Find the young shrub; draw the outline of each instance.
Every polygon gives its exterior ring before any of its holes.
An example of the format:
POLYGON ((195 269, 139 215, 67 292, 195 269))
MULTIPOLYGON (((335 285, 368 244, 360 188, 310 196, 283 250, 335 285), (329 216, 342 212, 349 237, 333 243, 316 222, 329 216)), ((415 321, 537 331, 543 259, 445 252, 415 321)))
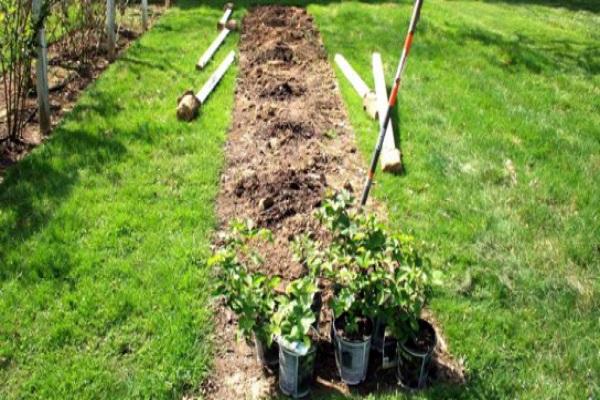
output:
POLYGON ((268 277, 261 273, 251 271, 248 264, 260 265, 263 259, 256 252, 252 250, 249 244, 253 239, 271 240, 271 232, 264 229, 256 229, 251 222, 242 223, 236 220, 231 226, 231 233, 225 237, 223 247, 214 254, 208 264, 216 268, 217 278, 217 286, 215 290, 215 295, 222 296, 226 304, 238 317, 238 334, 249 340, 255 334, 257 340, 270 346, 273 340, 271 320, 276 308, 275 291, 281 280, 277 277, 268 277))
MULTIPOLYGON (((31 83, 31 61, 35 54, 35 33, 39 23, 32 19, 32 12, 31 1, 7 0, 0 2, 0 78, 4 90, 0 94, 7 110, 1 110, 0 119, 6 126, 6 132, 0 132, 0 143, 7 140, 18 142, 22 139, 21 135, 28 114, 25 109, 25 99, 31 83)), ((38 22, 43 23, 42 19, 38 22)))
POLYGON ((278 306, 278 310, 273 316, 273 332, 286 347, 297 350, 301 353, 309 350, 312 345, 310 334, 312 326, 316 319, 315 315, 311 307, 312 305, 314 296, 318 289, 317 285, 313 278, 309 277, 304 277, 295 280, 290 283, 286 289, 286 294, 277 298, 278 306))
POLYGON ((279 387, 284 394, 297 398, 306 396, 310 391, 316 356, 317 347, 313 342, 311 336, 312 326, 316 319, 312 306, 314 296, 318 289, 314 278, 307 276, 291 282, 286 289, 286 294, 278 298, 279 308, 273 317, 274 333, 278 337, 279 347, 279 387))
POLYGON ((415 335, 418 330, 418 321, 431 290, 432 280, 438 274, 432 274, 430 261, 420 255, 414 239, 412 236, 398 234, 389 236, 386 241, 385 259, 389 267, 378 269, 385 286, 379 291, 381 297, 378 306, 378 316, 385 324, 395 338, 402 342, 415 335))

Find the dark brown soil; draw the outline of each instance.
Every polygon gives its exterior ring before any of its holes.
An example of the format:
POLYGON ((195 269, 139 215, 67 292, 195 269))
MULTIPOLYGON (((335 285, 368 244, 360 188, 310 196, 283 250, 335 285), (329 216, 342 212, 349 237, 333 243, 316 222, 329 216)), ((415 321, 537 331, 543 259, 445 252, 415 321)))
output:
POLYGON ((346 340, 353 341, 363 341, 368 339, 371 335, 373 331, 373 325, 371 321, 367 318, 362 317, 358 319, 358 330, 355 332, 348 332, 346 328, 347 324, 347 320, 345 315, 342 315, 342 317, 335 319, 335 327, 338 335, 339 335, 346 340))
POLYGON ((420 324, 420 329, 414 337, 409 338, 405 344, 405 347, 415 352, 422 353, 428 353, 435 345, 435 333, 428 326, 420 324))
MULTIPOLYGON (((251 218, 261 226, 271 228, 275 242, 260 245, 259 250, 265 261, 261 272, 282 277, 284 284, 304 273, 303 266, 294 261, 290 249, 290 241, 298 234, 310 232, 320 237, 326 237, 313 216, 314 210, 319 206, 328 190, 360 189, 365 172, 363 162, 356 150, 355 142, 333 73, 310 15, 302 8, 268 6, 252 9, 243 20, 240 45, 240 73, 237 84, 234 114, 226 148, 227 163, 221 177, 221 186, 216 205, 221 229, 225 230, 230 220, 251 218)), ((276 374, 262 369, 256 359, 255 351, 244 342, 235 341, 235 315, 217 304, 215 323, 215 362, 212 374, 201 386, 202 396, 211 399, 263 398, 278 393, 276 374)), ((330 309, 324 305, 320 315, 315 392, 330 391, 349 394, 351 389, 339 381, 330 336, 332 318, 330 309)), ((362 393, 398 388, 394 374, 382 373, 374 363, 367 382, 351 391, 362 393)), ((327 304, 332 295, 331 287, 323 286, 323 303, 327 304)), ((374 202, 370 202, 370 209, 383 216, 386 211, 374 202)))

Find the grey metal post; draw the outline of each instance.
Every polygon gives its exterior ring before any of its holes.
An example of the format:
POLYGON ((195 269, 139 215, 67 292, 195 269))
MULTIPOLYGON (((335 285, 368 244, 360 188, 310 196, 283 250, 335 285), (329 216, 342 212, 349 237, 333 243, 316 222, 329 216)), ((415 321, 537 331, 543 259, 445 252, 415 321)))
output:
POLYGON ((116 55, 116 38, 115 25, 116 13, 115 0, 107 0, 107 24, 106 22, 107 46, 108 56, 110 60, 114 60, 116 55))
POLYGON ((143 0, 141 1, 142 9, 142 21, 143 29, 145 32, 148 28, 148 0, 143 0))
MULTIPOLYGON (((45 37, 44 24, 35 24, 39 27, 36 33, 36 50, 37 54, 36 65, 36 88, 39 111, 39 116, 40 130, 42 134, 48 134, 51 128, 49 94, 47 70, 47 49, 45 37)), ((33 16, 35 21, 39 21, 42 16, 42 0, 33 0, 32 6, 33 16)))

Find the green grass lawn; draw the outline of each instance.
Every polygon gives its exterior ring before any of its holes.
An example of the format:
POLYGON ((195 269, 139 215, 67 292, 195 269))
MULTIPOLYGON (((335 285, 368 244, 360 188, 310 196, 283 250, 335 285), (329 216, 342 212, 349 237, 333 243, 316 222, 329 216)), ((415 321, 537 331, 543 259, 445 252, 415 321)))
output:
MULTIPOLYGON (((399 115, 406 176, 378 175, 374 195, 388 204, 392 227, 411 232, 432 244, 431 257, 445 271, 446 283, 434 296, 431 306, 444 329, 453 355, 465 358, 470 380, 464 388, 436 387, 418 395, 424 398, 584 398, 600 396, 600 190, 600 7, 592 0, 486 2, 426 0, 401 94, 399 115)), ((214 223, 213 204, 233 97, 235 71, 230 71, 196 122, 187 125, 175 121, 175 99, 187 87, 197 88, 217 65, 216 61, 202 74, 194 70, 194 63, 216 34, 213 26, 222 13, 220 2, 181 1, 92 86, 50 140, 10 171, 0 187, 0 398, 112 399, 123 398, 181 398, 183 393, 195 391, 210 365, 210 316, 207 307, 207 277, 202 269, 214 223)), ((400 4, 322 3, 309 5, 331 56, 341 51, 372 86, 370 57, 372 50, 383 53, 388 80, 393 73, 412 5, 405 1, 400 4)), ((376 124, 364 116, 357 98, 343 78, 339 78, 351 120, 366 160, 376 137, 376 124)), ((218 62, 234 44, 233 37, 215 58, 218 62)), ((402 395, 371 396, 394 400, 402 395)))
MULTIPOLYGON (((431 256, 445 272, 446 286, 437 292, 431 306, 444 328, 452 353, 465 358, 470 380, 465 388, 434 388, 422 397, 509 398, 554 399, 600 397, 600 29, 600 3, 588 2, 485 2, 426 0, 406 72, 398 113, 406 176, 377 175, 376 197, 387 202, 393 227, 411 232, 432 244, 431 256)), ((311 6, 329 54, 342 53, 372 87, 371 52, 382 52, 388 81, 392 79, 413 4, 364 4, 344 2, 311 6)), ((344 98, 366 161, 375 141, 377 125, 363 114, 360 101, 338 70, 344 98)))
POLYGON ((199 88, 229 49, 234 48, 238 35, 228 38, 226 46, 216 54, 215 61, 202 73, 195 71, 196 60, 216 35, 215 22, 223 12, 212 7, 172 9, 90 88, 47 143, 9 171, 0 188, 0 399, 82 399, 181 398, 181 393, 196 387, 209 366, 210 317, 206 305, 206 277, 198 267, 209 251, 210 233, 214 225, 213 201, 217 191, 225 134, 229 123, 237 67, 228 73, 203 110, 201 118, 190 125, 175 121, 176 98, 187 88, 199 88))

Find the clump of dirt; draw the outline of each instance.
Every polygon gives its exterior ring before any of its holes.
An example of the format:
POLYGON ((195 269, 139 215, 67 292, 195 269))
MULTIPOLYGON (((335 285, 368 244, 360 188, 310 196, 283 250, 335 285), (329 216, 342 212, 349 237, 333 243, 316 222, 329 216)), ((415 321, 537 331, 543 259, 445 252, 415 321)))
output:
POLYGON ((259 63, 263 63, 271 61, 280 61, 284 63, 291 63, 294 58, 294 51, 288 46, 282 42, 278 42, 275 46, 266 50, 259 54, 255 61, 259 63))
POLYGON ((279 82, 274 82, 269 84, 261 93, 262 98, 268 97, 277 100, 282 101, 290 99, 291 97, 295 97, 300 96, 305 93, 306 90, 303 86, 292 83, 291 81, 281 83, 279 82))
MULTIPOLYGON (((264 261, 259 270, 271 276, 281 276, 284 285, 306 272, 303 266, 294 261, 290 248, 291 241, 300 234, 309 233, 325 240, 328 234, 321 230, 313 214, 328 190, 360 188, 365 173, 331 68, 325 56, 322 44, 309 16, 303 8, 269 6, 252 9, 243 20, 240 47, 240 67, 233 119, 226 147, 227 163, 221 177, 221 186, 217 201, 217 213, 223 231, 232 219, 252 219, 260 226, 273 230, 274 242, 257 245, 264 261)), ((216 332, 219 348, 213 372, 203 385, 203 394, 209 399, 262 398, 278 393, 276 375, 262 369, 256 360, 255 352, 247 343, 235 341, 235 317, 221 305, 217 305, 216 332)), ((315 392, 324 391, 348 394, 351 390, 338 379, 330 336, 332 315, 328 307, 322 307, 320 318, 315 392)), ((383 371, 373 362, 368 381, 352 391, 369 392, 398 388, 393 371, 383 371)), ((327 302, 332 292, 330 287, 323 287, 323 302, 327 302)), ((382 216, 386 213, 372 200, 369 206, 382 216)))
POLYGON ((267 123, 264 129, 259 132, 260 135, 269 139, 269 148, 276 149, 291 142, 296 142, 302 140, 306 140, 315 137, 317 133, 314 127, 308 123, 284 120, 280 120, 272 123, 267 123))

